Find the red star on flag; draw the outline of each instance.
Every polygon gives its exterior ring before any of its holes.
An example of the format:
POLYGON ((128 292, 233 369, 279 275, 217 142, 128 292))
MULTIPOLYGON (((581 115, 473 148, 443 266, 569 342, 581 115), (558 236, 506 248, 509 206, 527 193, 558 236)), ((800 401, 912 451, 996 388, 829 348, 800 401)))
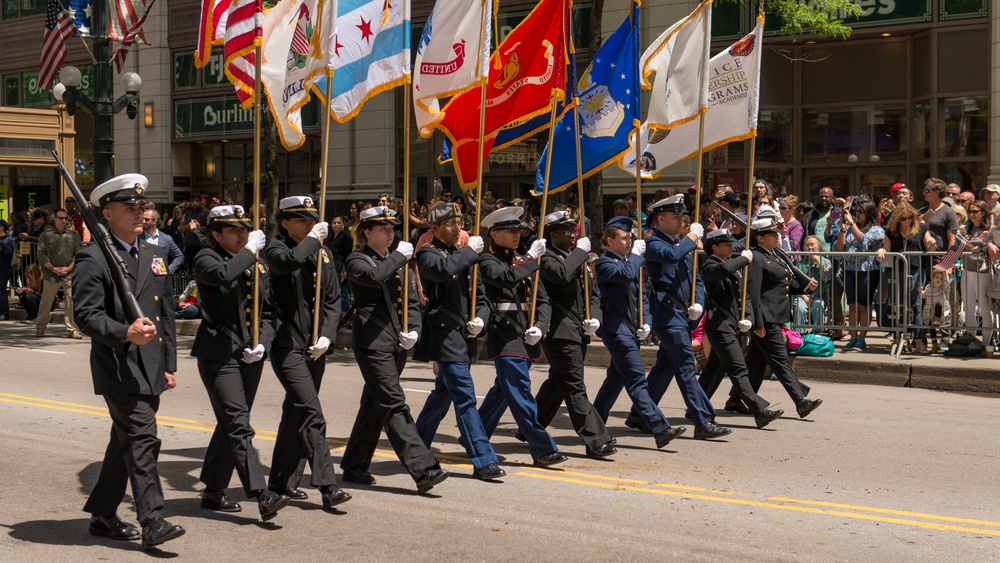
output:
POLYGON ((344 45, 340 44, 339 41, 339 34, 335 36, 335 56, 339 57, 339 48, 344 47, 344 45))
POLYGON ((369 38, 375 34, 371 30, 371 22, 370 20, 366 22, 362 16, 361 19, 361 24, 355 26, 360 29, 362 33, 362 39, 366 40, 370 44, 369 38))

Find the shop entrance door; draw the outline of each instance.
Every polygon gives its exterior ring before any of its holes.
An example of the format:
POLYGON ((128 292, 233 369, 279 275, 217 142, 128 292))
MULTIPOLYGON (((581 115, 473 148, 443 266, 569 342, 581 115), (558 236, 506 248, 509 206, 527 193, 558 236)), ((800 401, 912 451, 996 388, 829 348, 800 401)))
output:
POLYGON ((876 204, 884 197, 888 197, 891 186, 905 177, 905 167, 890 167, 858 168, 815 169, 806 171, 806 184, 808 188, 808 197, 814 198, 822 187, 830 187, 834 192, 835 196, 845 198, 866 193, 872 197, 876 204))

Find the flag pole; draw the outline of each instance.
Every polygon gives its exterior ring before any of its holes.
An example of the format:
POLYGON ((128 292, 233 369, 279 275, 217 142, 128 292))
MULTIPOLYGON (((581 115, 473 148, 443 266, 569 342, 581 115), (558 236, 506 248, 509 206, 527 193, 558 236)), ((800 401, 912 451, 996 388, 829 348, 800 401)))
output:
MULTIPOLYGON (((748 196, 747 201, 747 217, 745 233, 746 237, 746 250, 751 250, 751 214, 753 195, 756 140, 757 137, 756 132, 751 138, 747 192, 748 196)), ((746 313, 746 307, 748 288, 748 282, 749 264, 743 268, 743 278, 741 300, 741 305, 740 320, 744 320, 746 313)))
MULTIPOLYGON (((326 70, 326 98, 324 126, 322 132, 323 140, 320 172, 319 221, 323 221, 325 217, 327 182, 327 172, 331 121, 330 108, 332 101, 332 83, 333 73, 329 66, 326 70)), ((317 253, 317 258, 313 318, 312 342, 315 345, 319 337, 319 313, 322 306, 321 300, 324 248, 322 242, 317 253)))
MULTIPOLYGON (((488 82, 488 70, 480 67, 480 87, 481 93, 479 123, 479 156, 476 189, 476 206, 474 226, 474 232, 470 236, 479 236, 481 228, 482 190, 483 169, 485 116, 486 102, 486 90, 488 82), (486 70, 487 76, 481 76, 486 70)), ((471 281, 470 304, 470 321, 476 317, 476 308, 478 277, 478 261, 473 267, 471 281)), ((479 46, 477 52, 479 64, 482 64, 482 40, 484 32, 482 20, 480 24, 479 46)), ((487 0, 481 0, 481 9, 486 10, 487 0)))
MULTIPOLYGON (((261 202, 260 175, 261 137, 261 78, 262 48, 258 44, 255 49, 254 117, 254 141, 253 145, 254 155, 253 186, 253 215, 254 231, 261 230, 260 206, 261 202)), ((253 268, 254 274, 253 278, 252 332, 251 339, 253 349, 259 345, 260 321, 260 269, 256 264, 253 268)), ((257 254, 258 262, 260 259, 260 250, 257 254)))
MULTIPOLYGON (((700 196, 702 184, 703 162, 704 138, 704 111, 699 116, 699 128, 698 159, 696 168, 697 172, 696 185, 696 190, 694 195, 695 201, 694 215, 693 222, 696 223, 700 221, 700 196)), ((698 255, 697 250, 692 254, 692 266, 691 289, 690 305, 694 306, 697 300, 695 291, 696 285, 698 265, 698 255)))
MULTIPOLYGON (((579 101, 578 97, 573 96, 574 126, 578 198, 580 218, 579 226, 580 230, 580 238, 584 238, 589 234, 586 229, 586 208, 584 202, 584 190, 582 173, 581 150, 579 128, 579 113, 578 111, 579 101)), ((584 268, 583 285, 585 318, 591 319, 590 302, 590 285, 589 281, 590 275, 585 261, 584 268)))
MULTIPOLYGON (((539 218, 537 234, 537 239, 543 239, 544 233, 544 218, 547 206, 551 165, 552 158, 547 158, 546 160, 541 207, 539 218)), ((537 298, 540 275, 540 270, 536 270, 534 274, 531 306, 528 327, 529 329, 534 326, 536 318, 537 298)), ((557 100, 556 91, 553 89, 551 97, 551 111, 549 127, 549 147, 553 147, 554 143, 557 109, 557 100)), ((540 256, 538 260, 540 264, 540 256)))
MULTIPOLYGON (((640 144, 641 124, 637 119, 635 123, 635 159, 636 173, 635 177, 636 181, 636 219, 638 238, 641 238, 643 231, 643 226, 641 222, 642 208, 641 179, 641 148, 640 144)), ((644 324, 644 308, 643 273, 643 267, 640 266, 638 275, 637 318, 637 328, 641 328, 644 324)))
MULTIPOLYGON (((404 150, 403 159, 403 181, 402 240, 409 242, 410 188, 410 123, 411 119, 410 84, 404 84, 404 107, 403 146, 404 150)), ((409 286, 409 263, 403 267, 403 282, 402 297, 404 301, 402 311, 401 332, 408 332, 409 286)))

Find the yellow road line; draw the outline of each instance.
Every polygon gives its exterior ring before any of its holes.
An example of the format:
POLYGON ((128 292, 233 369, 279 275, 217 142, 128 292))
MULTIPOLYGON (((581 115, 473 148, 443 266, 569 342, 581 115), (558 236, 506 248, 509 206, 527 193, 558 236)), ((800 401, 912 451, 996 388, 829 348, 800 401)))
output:
POLYGON ((951 522, 1000 527, 1000 522, 989 521, 942 516, 937 515, 871 507, 866 506, 842 504, 819 501, 815 501, 783 497, 769 497, 768 500, 800 504, 805 504, 835 508, 873 512, 901 516, 934 519, 951 522))

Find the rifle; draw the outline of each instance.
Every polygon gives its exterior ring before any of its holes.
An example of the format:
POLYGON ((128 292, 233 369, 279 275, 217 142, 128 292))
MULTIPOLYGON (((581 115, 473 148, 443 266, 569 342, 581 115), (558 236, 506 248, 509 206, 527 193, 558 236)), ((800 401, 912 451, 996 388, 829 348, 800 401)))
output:
MULTIPOLYGON (((774 249, 776 255, 783 260, 788 268, 795 276, 798 283, 804 288, 810 283, 811 278, 796 267, 786 251, 779 246, 774 249)), ((720 209, 728 217, 736 224, 740 226, 746 233, 747 227, 746 221, 742 219, 737 215, 720 204, 716 201, 711 202, 720 209)))
POLYGON ((52 150, 52 154, 61 173, 76 200, 78 208, 88 228, 95 238, 109 267, 113 282, 116 288, 125 313, 127 322, 131 323, 140 318, 145 317, 135 297, 132 293, 127 279, 128 269, 113 243, 112 235, 104 224, 97 218, 89 201, 83 194, 72 176, 61 161, 56 151, 52 150))

